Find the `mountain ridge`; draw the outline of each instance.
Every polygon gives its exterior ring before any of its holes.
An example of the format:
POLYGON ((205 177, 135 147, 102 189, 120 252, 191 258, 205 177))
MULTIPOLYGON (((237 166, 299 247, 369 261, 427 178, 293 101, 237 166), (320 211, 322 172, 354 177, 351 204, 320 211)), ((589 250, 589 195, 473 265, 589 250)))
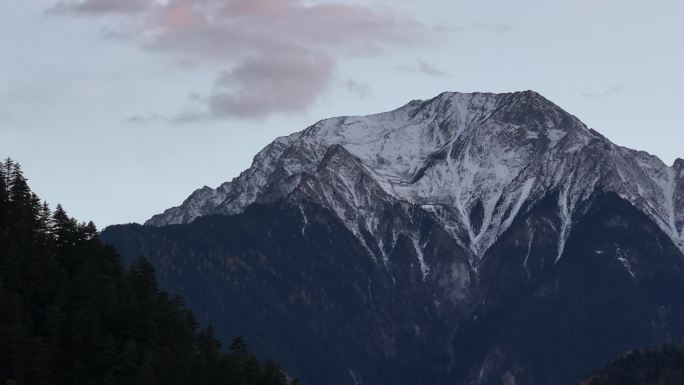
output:
POLYGON ((462 245, 467 245, 474 261, 478 260, 509 225, 526 201, 539 199, 552 189, 560 189, 559 210, 565 218, 558 254, 561 258, 567 227, 571 226, 574 207, 597 188, 618 193, 656 220, 680 248, 684 249, 684 179, 674 166, 667 166, 655 156, 616 145, 533 90, 506 94, 476 93, 469 94, 446 92, 426 101, 413 101, 393 111, 359 117, 337 117, 323 120, 301 131, 277 139, 257 154, 251 167, 236 178, 214 189, 205 187, 196 191, 181 205, 151 218, 145 224, 157 226, 191 221, 200 216, 212 214, 232 215, 241 212, 250 204, 265 198, 284 197, 296 189, 297 178, 303 174, 315 175, 331 146, 341 146, 350 154, 348 161, 361 167, 346 179, 338 179, 338 186, 350 193, 335 200, 327 196, 318 197, 336 212, 358 237, 364 230, 377 235, 378 230, 372 205, 358 206, 359 195, 350 181, 364 173, 367 182, 377 183, 385 193, 382 199, 407 201, 432 212, 462 245), (471 213, 475 207, 483 211, 477 227, 470 223, 471 213))
POLYGON ((237 178, 218 187, 198 189, 181 208, 172 209, 146 226, 112 226, 101 237, 118 247, 127 259, 146 254, 159 271, 163 288, 181 293, 204 321, 219 325, 218 336, 245 335, 259 354, 278 359, 306 384, 357 384, 562 385, 583 379, 591 369, 632 348, 684 340, 684 255, 681 244, 684 201, 684 161, 670 167, 652 155, 616 145, 540 95, 532 92, 505 94, 442 94, 428 101, 414 101, 394 111, 363 117, 341 117, 324 120, 298 133, 276 139, 255 156, 253 165, 237 178), (234 318, 234 306, 240 305, 240 316, 234 318))

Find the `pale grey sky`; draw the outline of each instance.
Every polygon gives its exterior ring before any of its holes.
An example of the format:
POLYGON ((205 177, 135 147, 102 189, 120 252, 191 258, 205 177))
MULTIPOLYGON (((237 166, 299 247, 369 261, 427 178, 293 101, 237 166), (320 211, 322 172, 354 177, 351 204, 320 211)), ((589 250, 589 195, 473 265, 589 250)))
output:
POLYGON ((413 99, 427 99, 443 91, 482 91, 503 92, 531 89, 538 91, 620 145, 647 150, 670 164, 677 157, 684 157, 684 125, 680 116, 684 97, 684 2, 678 0, 645 2, 602 0, 549 1, 373 0, 73 0, 3 0, 0 23, 0 156, 10 156, 21 162, 34 190, 54 205, 59 201, 78 219, 95 221, 99 226, 143 220, 180 202, 196 188, 206 185, 214 187, 248 167, 254 154, 276 137, 303 129, 321 118, 372 113, 393 109, 413 99))

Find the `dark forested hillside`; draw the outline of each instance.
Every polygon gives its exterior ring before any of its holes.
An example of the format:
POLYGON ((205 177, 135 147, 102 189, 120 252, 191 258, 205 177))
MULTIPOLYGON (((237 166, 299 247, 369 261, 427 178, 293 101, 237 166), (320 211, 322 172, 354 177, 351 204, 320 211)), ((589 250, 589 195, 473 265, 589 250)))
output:
POLYGON ((275 358, 307 385, 377 385, 516 384, 563 385, 577 383, 589 373, 628 349, 684 341, 684 276, 684 257, 657 225, 616 194, 596 192, 583 203, 582 214, 575 218, 562 258, 558 261, 557 195, 553 194, 526 210, 487 253, 467 286, 456 286, 463 274, 463 255, 428 215, 412 212, 431 270, 427 277, 423 276, 415 249, 401 220, 405 212, 400 206, 389 206, 381 220, 391 225, 387 232, 398 236, 386 265, 376 262, 331 211, 312 204, 283 202, 250 206, 244 213, 230 216, 207 216, 186 224, 157 227, 135 225, 111 226, 101 234, 103 241, 114 243, 127 263, 143 253, 157 269, 161 288, 182 294, 200 319, 215 324, 218 338, 227 342, 235 333, 246 336, 256 354, 275 358))
POLYGON ((0 384, 34 385, 127 384, 201 384, 284 385, 289 381, 278 365, 272 362, 261 363, 249 353, 242 338, 234 339, 227 353, 223 353, 211 327, 200 330, 192 312, 186 309, 182 298, 172 296, 158 289, 153 269, 143 258, 138 258, 125 270, 115 249, 101 244, 94 223, 78 223, 59 206, 53 212, 30 189, 18 164, 9 159, 0 164, 0 384))
POLYGON ((627 353, 604 368, 595 372, 588 380, 584 381, 581 385, 684 385, 684 350, 673 345, 666 345, 661 348, 636 351, 627 353))

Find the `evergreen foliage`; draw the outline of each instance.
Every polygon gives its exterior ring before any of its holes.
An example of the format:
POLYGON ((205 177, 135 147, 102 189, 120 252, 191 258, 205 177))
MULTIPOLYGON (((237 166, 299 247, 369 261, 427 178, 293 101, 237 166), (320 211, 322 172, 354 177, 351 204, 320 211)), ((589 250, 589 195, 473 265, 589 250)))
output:
POLYGON ((596 371, 592 377, 583 383, 583 385, 684 385, 684 350, 673 345, 668 344, 661 348, 635 351, 627 353, 603 369, 596 371))
POLYGON ((92 384, 115 385, 187 384, 285 385, 289 382, 279 366, 269 361, 262 363, 249 353, 243 340, 237 337, 227 353, 223 353, 212 328, 200 329, 193 313, 186 308, 182 298, 160 291, 151 265, 142 257, 135 260, 129 269, 125 269, 116 251, 100 242, 95 224, 76 222, 59 204, 53 212, 31 191, 19 165, 9 158, 0 164, 0 384, 33 385, 81 385, 92 384))

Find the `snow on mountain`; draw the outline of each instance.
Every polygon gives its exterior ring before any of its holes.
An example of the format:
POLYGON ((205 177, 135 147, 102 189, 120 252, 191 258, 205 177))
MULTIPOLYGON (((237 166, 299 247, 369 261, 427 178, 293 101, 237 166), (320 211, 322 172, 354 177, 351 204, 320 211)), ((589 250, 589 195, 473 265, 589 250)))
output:
MULTIPOLYGON (((394 111, 361 117, 339 117, 321 121, 303 131, 277 139, 257 154, 251 167, 232 181, 213 189, 205 187, 196 191, 182 204, 153 217, 145 224, 157 226, 189 222, 204 215, 240 213, 252 203, 288 199, 296 203, 311 200, 332 210, 370 251, 377 250, 385 259, 397 234, 387 237, 382 217, 382 204, 394 202, 407 207, 418 207, 436 218, 457 241, 472 252, 472 260, 477 262, 520 213, 549 194, 557 194, 560 223, 557 259, 561 258, 565 242, 582 202, 597 190, 616 192, 654 220, 684 252, 684 160, 679 159, 670 168, 654 155, 618 146, 535 92, 526 91, 506 94, 476 93, 443 93, 428 101, 414 101, 394 111), (373 235, 371 242, 363 232, 373 235)), ((422 256, 418 230, 406 228, 416 247, 417 255, 422 256)), ((420 260, 424 276, 430 269, 420 260)))

